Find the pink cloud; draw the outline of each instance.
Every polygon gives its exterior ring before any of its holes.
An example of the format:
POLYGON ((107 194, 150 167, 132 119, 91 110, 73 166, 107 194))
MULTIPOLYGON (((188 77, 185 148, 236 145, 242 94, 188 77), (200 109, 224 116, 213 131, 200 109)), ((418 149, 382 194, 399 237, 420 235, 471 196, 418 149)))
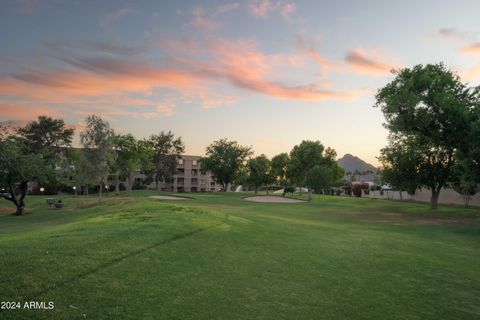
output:
POLYGON ((391 64, 386 63, 381 61, 381 57, 379 53, 373 50, 369 55, 365 50, 361 49, 356 49, 347 53, 345 57, 345 62, 350 66, 352 71, 363 74, 382 75, 389 74, 391 70, 396 68, 396 66, 391 64))
POLYGON ((25 104, 20 104, 13 102, 0 102, 0 117, 4 119, 13 120, 30 120, 35 118, 40 115, 54 116, 59 114, 50 107, 42 106, 33 106, 25 104))
POLYGON ((267 17, 267 15, 275 8, 269 0, 260 0, 250 3, 248 7, 252 15, 253 15, 257 17, 267 17))
POLYGON ((480 80, 480 63, 477 64, 467 70, 459 72, 461 78, 467 81, 476 80, 480 80))
MULTIPOLYGON (((325 81, 305 83, 289 80, 290 75, 286 70, 301 68, 305 66, 302 56, 285 54, 266 54, 261 51, 257 42, 251 39, 235 41, 224 39, 215 39, 205 40, 201 43, 192 40, 182 41, 163 39, 160 43, 164 53, 168 54, 168 68, 133 55, 79 55, 61 51, 55 52, 55 57, 70 66, 56 69, 36 67, 32 68, 25 67, 23 71, 7 76, 0 75, 0 98, 12 99, 32 110, 24 113, 15 111, 19 117, 25 117, 39 112, 38 106, 49 106, 48 112, 53 112, 62 109, 82 116, 91 113, 98 113, 107 117, 126 117, 151 118, 157 115, 172 116, 178 103, 195 103, 204 108, 211 108, 232 104, 238 101, 238 97, 218 90, 218 86, 244 90, 248 92, 267 95, 274 98, 305 101, 346 100, 356 99, 363 91, 359 90, 337 91, 332 84, 325 81), (169 92, 159 97, 157 89, 169 92)), ((15 108, 4 106, 0 111, 0 118, 4 118, 13 114, 15 108)), ((321 60, 319 55, 318 60, 328 66, 328 62, 321 60)))
POLYGON ((306 44, 304 38, 302 34, 296 34, 296 47, 299 51, 307 56, 314 61, 319 64, 322 69, 320 74, 323 78, 327 77, 330 72, 341 72, 343 68, 325 57, 312 45, 308 46, 306 44))
POLYGON ((214 31, 218 26, 217 23, 202 16, 197 16, 191 22, 193 26, 208 32, 214 31))
POLYGON ((474 43, 462 48, 461 51, 462 53, 469 54, 480 54, 480 42, 476 42, 478 43, 474 43))
POLYGON ((281 9, 280 10, 281 15, 286 19, 289 20, 292 14, 296 11, 296 7, 294 3, 288 3, 284 5, 283 5, 281 9))

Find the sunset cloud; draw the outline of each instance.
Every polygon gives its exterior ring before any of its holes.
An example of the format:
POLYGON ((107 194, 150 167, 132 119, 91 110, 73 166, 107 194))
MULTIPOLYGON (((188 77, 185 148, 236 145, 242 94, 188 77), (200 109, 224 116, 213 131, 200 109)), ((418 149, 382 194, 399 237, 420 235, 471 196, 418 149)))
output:
POLYGON ((284 5, 283 5, 280 10, 281 15, 286 19, 290 19, 292 14, 296 11, 296 7, 294 3, 288 3, 284 5))
POLYGON ((469 54, 480 54, 480 42, 476 42, 476 43, 471 44, 462 48, 461 51, 462 53, 469 54))
POLYGON ((275 2, 268 0, 257 0, 249 3, 248 7, 250 12, 254 17, 261 18, 265 18, 269 16, 269 14, 274 13, 280 14, 285 20, 290 20, 292 15, 296 12, 296 5, 292 2, 275 1, 275 2))
POLYGON ((352 71, 363 74, 380 75, 384 75, 389 74, 391 70, 397 68, 393 65, 380 60, 381 58, 379 54, 375 52, 370 53, 370 56, 364 49, 356 49, 347 53, 345 57, 345 62, 350 66, 352 71))
POLYGON ((256 16, 257 17, 266 17, 274 8, 273 4, 268 0, 258 0, 260 1, 251 2, 248 7, 252 15, 256 16))
POLYGON ((472 67, 464 71, 459 72, 461 78, 467 81, 478 80, 480 80, 480 62, 472 67))
MULTIPOLYGON (((36 116, 40 111, 36 106, 49 104, 51 113, 57 108, 69 108, 76 114, 82 116, 92 113, 97 113, 109 119, 118 116, 148 119, 159 115, 172 116, 178 103, 187 104, 195 104, 203 108, 213 108, 233 104, 239 100, 238 95, 220 91, 214 87, 229 85, 228 91, 237 90, 266 95, 273 98, 304 101, 349 100, 357 99, 364 92, 360 90, 341 91, 335 90, 335 86, 326 81, 292 81, 288 76, 290 69, 306 68, 300 55, 283 53, 271 54, 262 53, 256 40, 246 39, 233 41, 225 38, 206 39, 201 43, 192 39, 179 41, 162 37, 159 45, 168 62, 168 68, 160 61, 150 61, 142 56, 134 53, 136 49, 116 44, 112 46, 108 44, 96 43, 95 47, 103 50, 97 50, 88 46, 76 51, 64 47, 52 46, 50 56, 61 62, 64 67, 60 68, 26 66, 18 72, 0 76, 0 97, 13 99, 31 107, 31 111, 18 115, 19 117, 36 116), (159 89, 170 92, 167 97, 155 93, 159 89)), ((312 49, 304 49, 311 57, 325 68, 331 70, 337 68, 312 49)), ((13 115, 13 107, 3 106, 2 115, 13 115)))
POLYGON ((340 72, 343 68, 325 57, 317 50, 313 44, 307 45, 304 38, 302 34, 297 34, 295 38, 296 42, 296 48, 301 52, 317 63, 321 68, 320 74, 324 79, 328 76, 330 72, 340 72))
POLYGON ((33 106, 25 104, 20 104, 12 102, 0 102, 0 114, 4 119, 21 120, 29 120, 33 118, 31 117, 37 115, 41 115, 54 116, 60 114, 50 107, 42 106, 33 106))

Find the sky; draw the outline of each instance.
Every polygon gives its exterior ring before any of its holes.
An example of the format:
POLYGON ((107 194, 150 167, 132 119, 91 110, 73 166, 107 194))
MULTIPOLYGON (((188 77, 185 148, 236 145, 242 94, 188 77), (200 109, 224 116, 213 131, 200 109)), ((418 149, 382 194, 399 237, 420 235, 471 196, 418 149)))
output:
POLYGON ((422 64, 443 62, 471 86, 480 84, 480 1, 305 1, 271 0, 249 1, 158 1, 2 0, 0 4, 0 120, 22 125, 42 114, 62 119, 78 132, 84 129, 84 118, 91 113, 106 119, 117 132, 133 134, 139 138, 170 130, 184 141, 187 154, 202 155, 209 144, 224 137, 252 147, 257 155, 263 153, 270 157, 289 150, 303 140, 316 140, 336 150, 339 157, 351 153, 377 166, 380 148, 386 146, 388 133, 382 125, 384 118, 380 110, 374 107, 376 91, 394 78, 391 71, 422 64))

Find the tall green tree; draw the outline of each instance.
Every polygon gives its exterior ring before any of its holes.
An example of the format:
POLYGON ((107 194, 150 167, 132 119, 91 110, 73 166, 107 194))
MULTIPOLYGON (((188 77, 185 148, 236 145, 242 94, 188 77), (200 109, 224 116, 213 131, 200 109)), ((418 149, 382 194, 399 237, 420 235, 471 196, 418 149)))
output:
POLYGON ((163 132, 163 131, 156 135, 152 135, 149 140, 153 149, 153 166, 151 172, 158 191, 160 188, 160 182, 172 182, 174 173, 175 173, 177 161, 181 156, 185 149, 185 145, 182 141, 181 137, 175 138, 175 135, 171 132, 163 132))
POLYGON ((41 154, 30 153, 25 145, 24 141, 15 137, 0 138, 0 186, 7 188, 8 192, 3 195, 4 199, 11 201, 16 207, 16 215, 22 215, 25 207, 25 198, 27 194, 28 183, 42 178, 49 168, 45 165, 45 161, 41 154))
POLYGON ((382 171, 382 179, 400 192, 400 199, 403 200, 403 190, 410 194, 414 194, 419 185, 418 179, 419 177, 419 173, 416 164, 419 163, 418 154, 414 144, 410 144, 406 142, 402 144, 393 145, 389 148, 385 148, 381 150, 381 155, 379 159, 381 163, 384 163, 384 167, 382 171))
POLYGON ((286 176, 287 168, 289 160, 289 157, 287 153, 280 153, 272 158, 271 161, 271 167, 272 173, 280 184, 281 185, 286 186, 286 176))
POLYGON ((120 135, 115 135, 113 144, 116 155, 116 160, 117 168, 126 176, 127 182, 127 192, 130 197, 131 194, 136 172, 141 171, 143 163, 149 163, 144 159, 151 159, 152 151, 151 145, 148 141, 142 140, 138 140, 131 134, 120 135))
POLYGON ((274 182, 275 178, 271 171, 271 164, 269 159, 263 154, 259 156, 251 159, 247 160, 248 178, 247 180, 254 188, 256 194, 258 192, 258 188, 264 185, 268 185, 274 182))
POLYGON ((46 159, 53 157, 59 153, 62 149, 70 147, 73 139, 74 129, 67 127, 63 119, 54 119, 45 115, 39 116, 37 120, 29 122, 26 126, 18 129, 18 133, 24 140, 25 144, 30 151, 36 154, 43 153, 46 159))
POLYGON ((32 154, 41 155, 45 163, 50 169, 45 171, 49 175, 44 175, 43 184, 47 183, 51 185, 55 188, 59 183, 63 183, 64 178, 63 173, 68 169, 71 154, 70 150, 74 133, 74 129, 67 127, 63 119, 56 119, 42 115, 35 120, 29 122, 23 127, 17 129, 18 138, 22 140, 27 151, 32 154))
POLYGON ((461 149, 467 149, 471 141, 464 137, 469 137, 474 120, 473 110, 480 100, 480 90, 474 88, 470 88, 463 84, 457 75, 448 69, 442 64, 427 64, 394 71, 395 79, 377 92, 375 106, 381 108, 386 120, 385 126, 390 132, 388 146, 382 150, 382 167, 394 170, 406 170, 397 160, 404 157, 394 157, 390 155, 403 150, 408 153, 415 153, 415 162, 411 162, 408 172, 416 172, 418 187, 430 189, 431 193, 431 208, 437 208, 439 194, 441 190, 455 180, 454 173, 454 168, 459 159, 457 151, 461 149))
POLYGON ((202 158, 200 163, 202 171, 211 171, 216 182, 222 185, 223 191, 227 191, 228 187, 234 180, 237 175, 245 164, 246 160, 252 153, 251 148, 239 144, 235 141, 229 141, 226 139, 220 139, 222 140, 215 141, 206 148, 206 156, 202 158))
POLYGON ((99 186, 98 201, 101 202, 102 198, 103 186, 109 174, 111 164, 114 160, 115 155, 112 148, 113 146, 114 132, 111 128, 108 122, 95 115, 88 115, 85 121, 86 125, 85 130, 80 133, 80 139, 84 149, 83 151, 85 159, 88 163, 85 169, 86 169, 90 178, 99 186))
POLYGON ((300 144, 295 146, 290 153, 290 160, 287 167, 287 177, 291 183, 301 187, 306 186, 309 188, 309 201, 311 197, 312 190, 320 191, 321 189, 329 187, 337 183, 344 175, 344 171, 339 166, 336 160, 336 152, 330 148, 325 149, 323 145, 318 141, 303 141, 300 144))

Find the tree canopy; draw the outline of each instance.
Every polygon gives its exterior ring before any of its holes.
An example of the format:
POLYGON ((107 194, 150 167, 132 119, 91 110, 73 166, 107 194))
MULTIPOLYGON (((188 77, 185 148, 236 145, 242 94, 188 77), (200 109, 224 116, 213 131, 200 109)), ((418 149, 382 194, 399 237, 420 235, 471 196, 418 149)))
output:
POLYGON ((144 166, 151 163, 153 151, 151 142, 144 140, 137 140, 133 135, 129 134, 123 135, 119 134, 114 136, 114 141, 113 143, 116 154, 116 160, 117 168, 124 173, 127 179, 127 191, 130 196, 131 194, 136 171, 142 169, 142 163, 144 166))
POLYGON ((175 135, 171 131, 163 132, 163 131, 156 135, 151 135, 149 140, 151 143, 153 151, 153 165, 151 174, 153 177, 156 184, 156 188, 159 189, 159 182, 171 182, 176 169, 176 165, 177 161, 181 156, 185 149, 185 146, 181 138, 182 137, 175 138, 175 135))
POLYGON ((108 176, 111 164, 114 160, 114 154, 112 148, 113 144, 114 132, 111 128, 108 122, 95 115, 89 115, 86 119, 86 129, 80 133, 80 139, 84 149, 83 151, 85 159, 88 161, 89 165, 84 168, 89 171, 88 172, 89 177, 99 185, 99 202, 102 198, 102 194, 103 184, 108 176))
POLYGON ((390 130, 389 145, 382 150, 380 159, 385 170, 404 172, 406 175, 397 175, 403 182, 396 179, 395 184, 413 183, 405 181, 415 176, 414 184, 421 188, 427 188, 432 191, 431 202, 431 207, 436 209, 440 190, 455 180, 454 168, 459 159, 459 150, 469 150, 473 140, 479 140, 471 136, 476 117, 474 110, 478 107, 480 99, 480 90, 476 88, 470 88, 461 82, 458 76, 441 64, 428 64, 394 71, 395 79, 377 92, 375 106, 381 108, 386 120, 385 127, 390 130))
POLYGON ((263 154, 259 156, 251 159, 247 160, 248 175, 247 182, 254 186, 255 193, 257 193, 259 187, 264 186, 262 185, 267 185, 275 181, 275 177, 273 175, 271 171, 271 161, 263 154))
POLYGON ((286 174, 290 182, 301 187, 306 186, 318 192, 322 189, 331 186, 340 180, 344 176, 344 171, 339 166, 336 160, 336 152, 330 148, 325 149, 323 145, 318 141, 302 141, 300 144, 295 146, 290 153, 290 160, 288 163, 286 174))
POLYGON ((233 182, 236 176, 244 165, 247 158, 252 152, 250 147, 243 146, 234 141, 229 141, 226 139, 220 139, 222 140, 215 141, 206 148, 206 156, 202 158, 200 163, 202 171, 211 171, 213 176, 217 183, 221 184, 223 191, 227 191, 228 185, 233 182))

